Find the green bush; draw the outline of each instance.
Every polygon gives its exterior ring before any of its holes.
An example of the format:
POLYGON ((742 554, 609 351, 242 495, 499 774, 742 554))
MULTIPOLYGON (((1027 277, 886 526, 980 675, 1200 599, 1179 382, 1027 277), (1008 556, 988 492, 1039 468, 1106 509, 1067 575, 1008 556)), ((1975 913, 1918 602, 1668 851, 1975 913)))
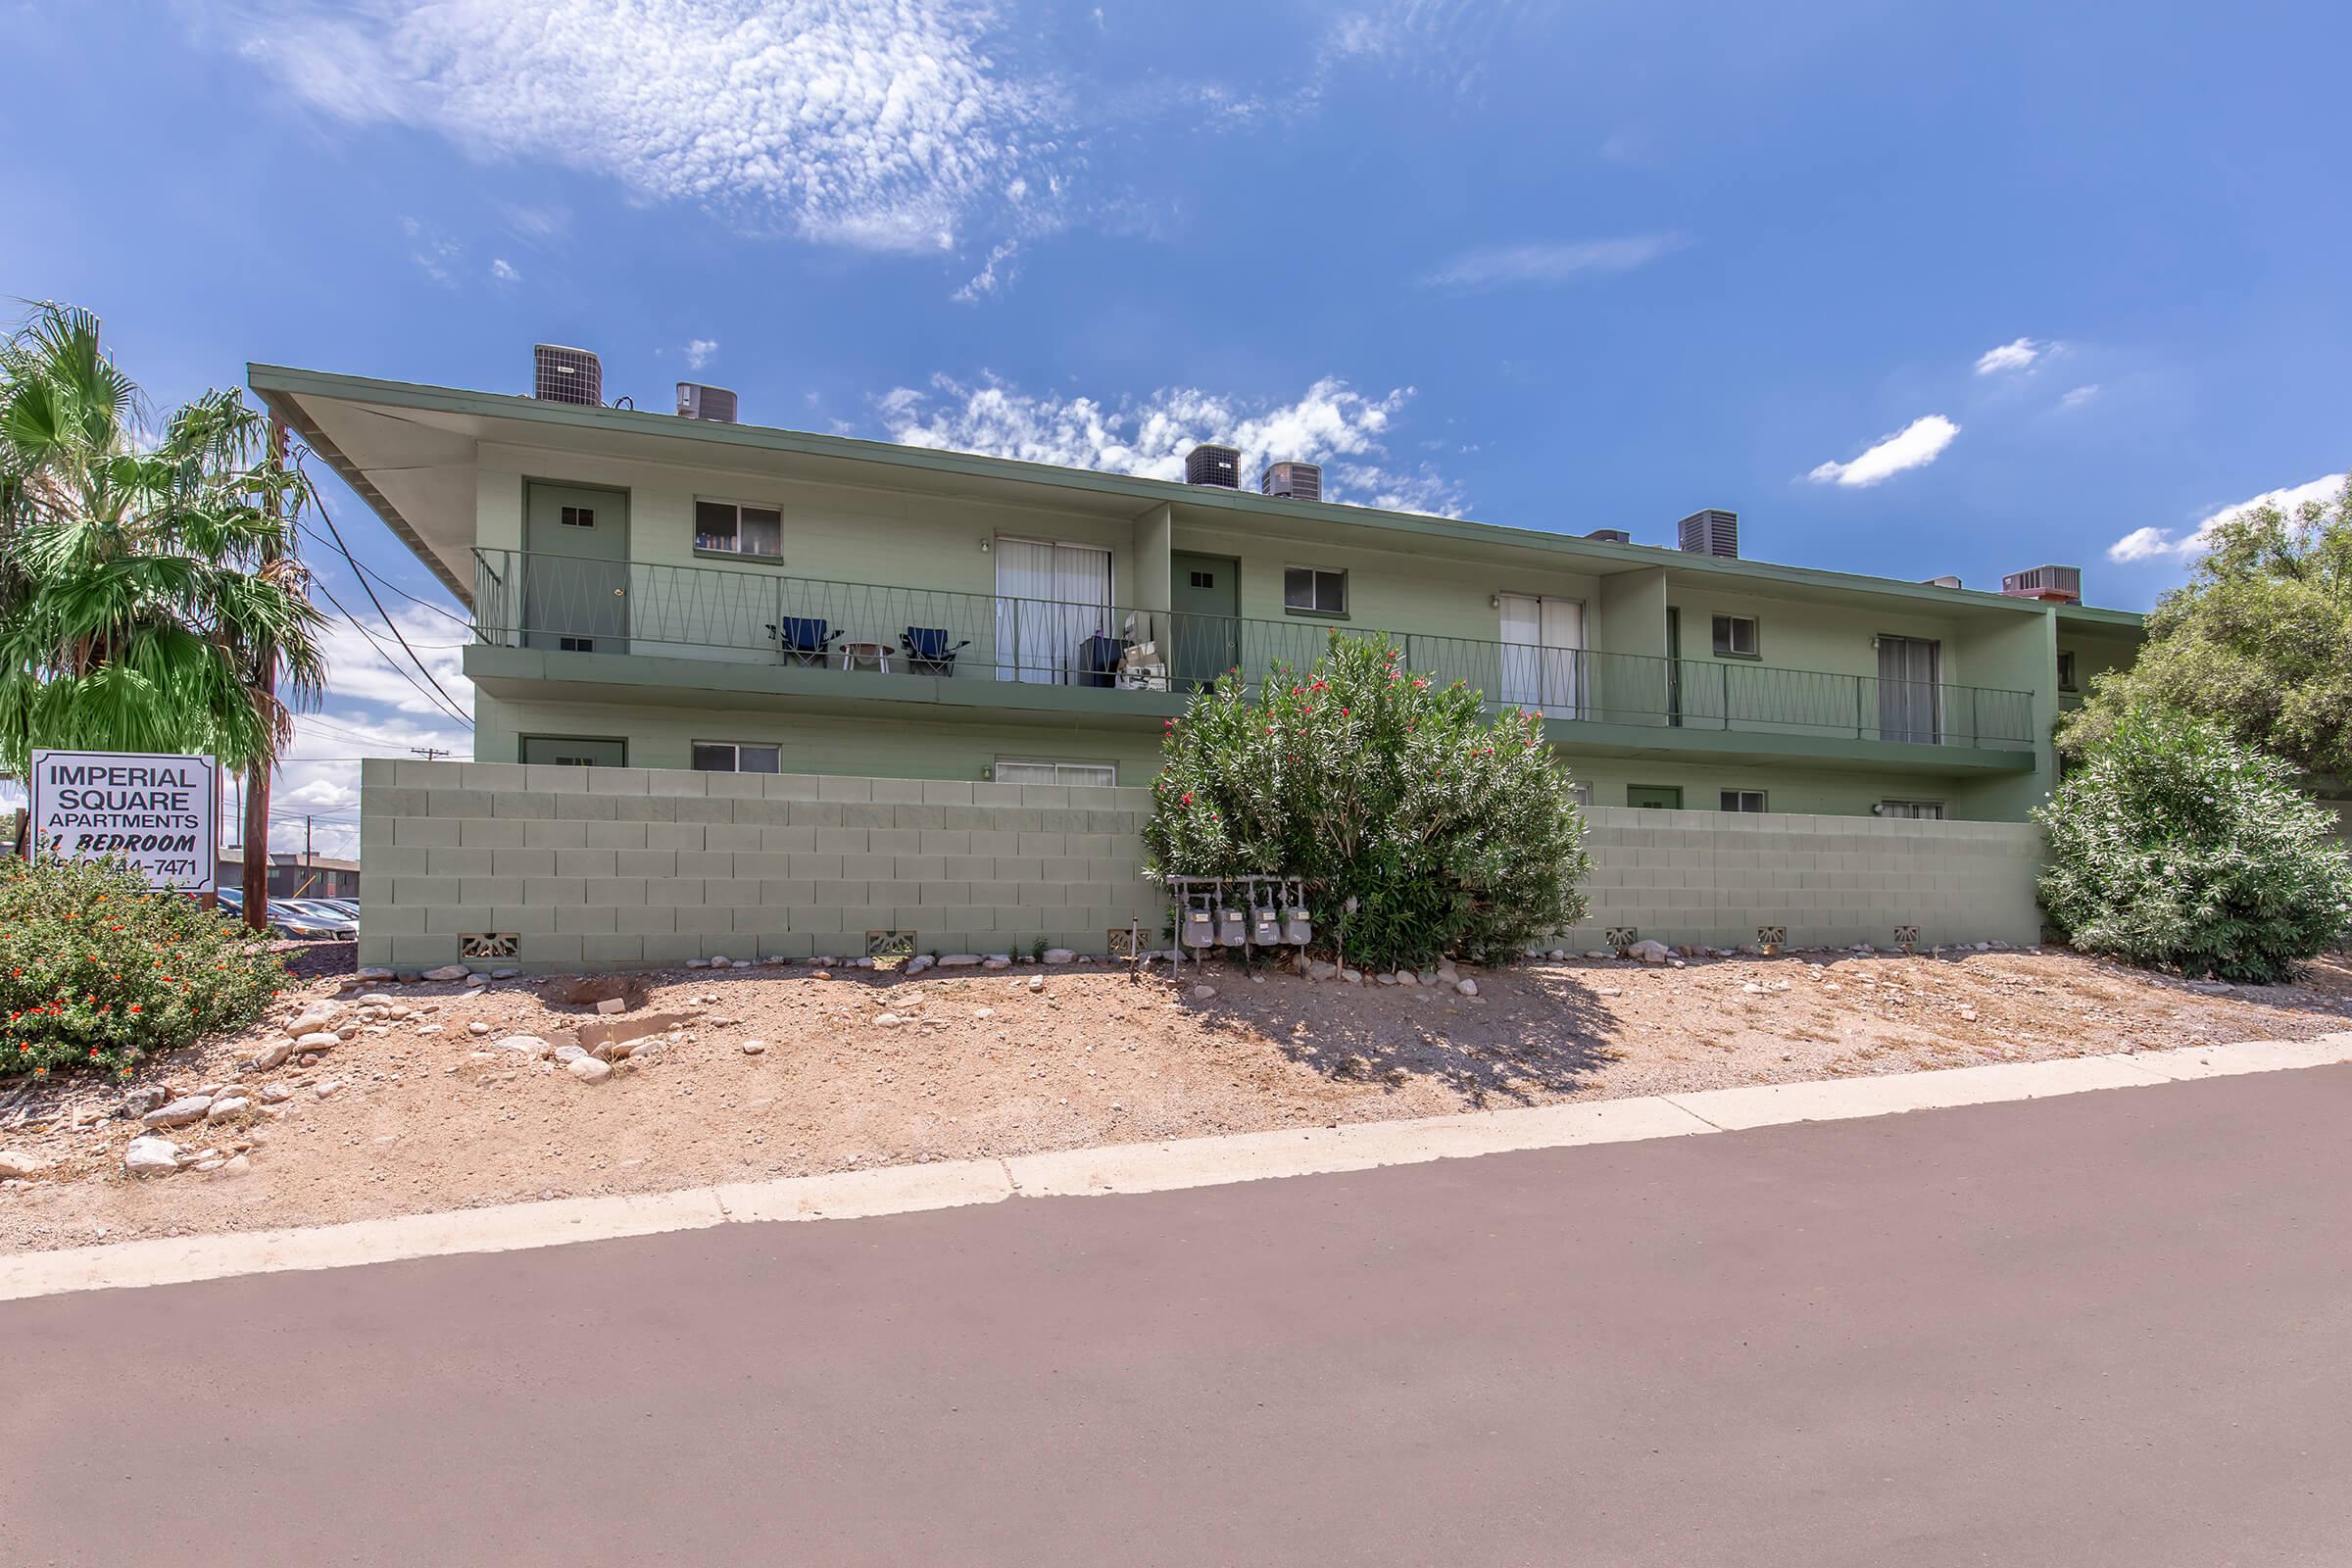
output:
POLYGON ((2079 951, 2237 982, 2274 983, 2286 978, 2292 965, 2352 935, 2352 861, 2332 836, 2337 819, 2299 791, 2289 764, 2231 740, 2217 724, 2143 706, 2127 711, 2074 762, 2051 802, 2034 813, 2047 834, 2050 856, 2038 892, 2051 921, 2079 951))
POLYGON ((29 863, 13 858, 0 861, 0 1076, 72 1067, 124 1073, 136 1060, 255 1020, 286 981, 286 971, 264 939, 185 895, 148 892, 140 875, 112 860, 42 858, 29 863))
POLYGON ((1577 885, 1590 869, 1568 769, 1543 741, 1540 717, 1510 710, 1490 721, 1481 695, 1458 682, 1443 688, 1402 668, 1402 653, 1383 640, 1335 635, 1310 675, 1277 668, 1253 701, 1237 671, 1193 698, 1182 720, 1169 720, 1147 843, 1147 876, 1286 874, 1307 878, 1309 906, 1321 942, 1344 939, 1347 957, 1380 968, 1427 962, 1448 952, 1475 958, 1494 957, 1576 923, 1587 907, 1577 885))

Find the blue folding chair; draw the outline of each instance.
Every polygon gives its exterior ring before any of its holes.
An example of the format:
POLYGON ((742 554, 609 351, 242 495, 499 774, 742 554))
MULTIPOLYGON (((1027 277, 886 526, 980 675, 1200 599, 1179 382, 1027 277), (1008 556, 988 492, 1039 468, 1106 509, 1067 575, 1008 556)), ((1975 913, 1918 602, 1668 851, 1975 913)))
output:
POLYGON ((767 628, 788 660, 797 658, 802 662, 825 663, 829 658, 832 644, 840 634, 831 630, 828 621, 822 618, 787 616, 767 628))
POLYGON ((953 675, 957 653, 969 644, 969 639, 950 645, 948 629, 907 627, 900 639, 910 670, 937 675, 953 675))

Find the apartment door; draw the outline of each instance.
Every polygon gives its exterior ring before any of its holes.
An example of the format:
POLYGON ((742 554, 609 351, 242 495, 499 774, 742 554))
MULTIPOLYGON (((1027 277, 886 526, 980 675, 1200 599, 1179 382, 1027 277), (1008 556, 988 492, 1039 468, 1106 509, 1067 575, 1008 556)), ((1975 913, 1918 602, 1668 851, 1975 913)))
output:
POLYGON ((1879 658, 1879 725, 1880 739, 1936 745, 1941 741, 1940 644, 1934 640, 1883 635, 1877 639, 1879 658))
POLYGON ((1669 727, 1680 727, 1683 722, 1681 662, 1680 647, 1681 620, 1679 607, 1668 607, 1666 613, 1665 709, 1669 727))
POLYGON ((1175 552, 1170 557, 1172 614, 1168 655, 1170 674, 1176 690, 1191 690, 1209 683, 1241 662, 1239 598, 1240 563, 1235 559, 1175 552))
POLYGON ((1505 704, 1542 711, 1549 716, 1573 718, 1583 716, 1585 680, 1584 606, 1579 601, 1503 593, 1500 597, 1500 698, 1505 704))
POLYGON ((521 594, 523 646, 580 652, 626 653, 629 627, 628 576, 628 497, 622 492, 534 482, 527 486, 521 594))
POLYGON ((1001 537, 995 547, 997 565, 996 633, 998 677, 1035 683, 1070 683, 1074 674, 1089 672, 1088 646, 1091 638, 1117 634, 1109 621, 1110 552, 1097 548, 1001 537))

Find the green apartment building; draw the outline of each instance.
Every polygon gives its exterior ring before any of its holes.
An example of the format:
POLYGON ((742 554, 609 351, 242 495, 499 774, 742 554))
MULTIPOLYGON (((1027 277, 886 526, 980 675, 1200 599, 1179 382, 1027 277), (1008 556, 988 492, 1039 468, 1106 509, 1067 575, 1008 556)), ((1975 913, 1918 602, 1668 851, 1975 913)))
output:
POLYGON ((703 417, 606 407, 547 373, 600 374, 577 351, 541 351, 542 396, 500 395, 255 365, 252 388, 343 476, 475 616, 464 666, 476 688, 474 760, 1131 787, 1151 781, 1162 721, 1219 671, 1310 662, 1329 635, 1388 634, 1415 669, 1471 682, 1494 703, 1538 710, 1592 806, 2020 821, 2052 784, 2051 723, 2096 672, 2132 659, 2140 617, 2076 603, 1740 560, 1731 514, 1694 514, 1673 546, 1463 521, 1318 501, 1311 467, 1278 464, 1256 492, 1224 448, 1201 448, 1184 484, 731 422, 732 395, 686 387, 703 417))

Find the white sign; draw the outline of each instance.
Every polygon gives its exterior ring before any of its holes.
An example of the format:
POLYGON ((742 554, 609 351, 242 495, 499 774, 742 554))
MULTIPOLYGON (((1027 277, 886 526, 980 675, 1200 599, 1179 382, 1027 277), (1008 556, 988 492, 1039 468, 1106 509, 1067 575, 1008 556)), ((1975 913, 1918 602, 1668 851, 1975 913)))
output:
POLYGON ((86 858, 111 854, 144 871, 151 887, 201 893, 215 891, 218 860, 218 786, 215 760, 199 757, 35 750, 31 755, 31 832, 35 853, 86 858))

